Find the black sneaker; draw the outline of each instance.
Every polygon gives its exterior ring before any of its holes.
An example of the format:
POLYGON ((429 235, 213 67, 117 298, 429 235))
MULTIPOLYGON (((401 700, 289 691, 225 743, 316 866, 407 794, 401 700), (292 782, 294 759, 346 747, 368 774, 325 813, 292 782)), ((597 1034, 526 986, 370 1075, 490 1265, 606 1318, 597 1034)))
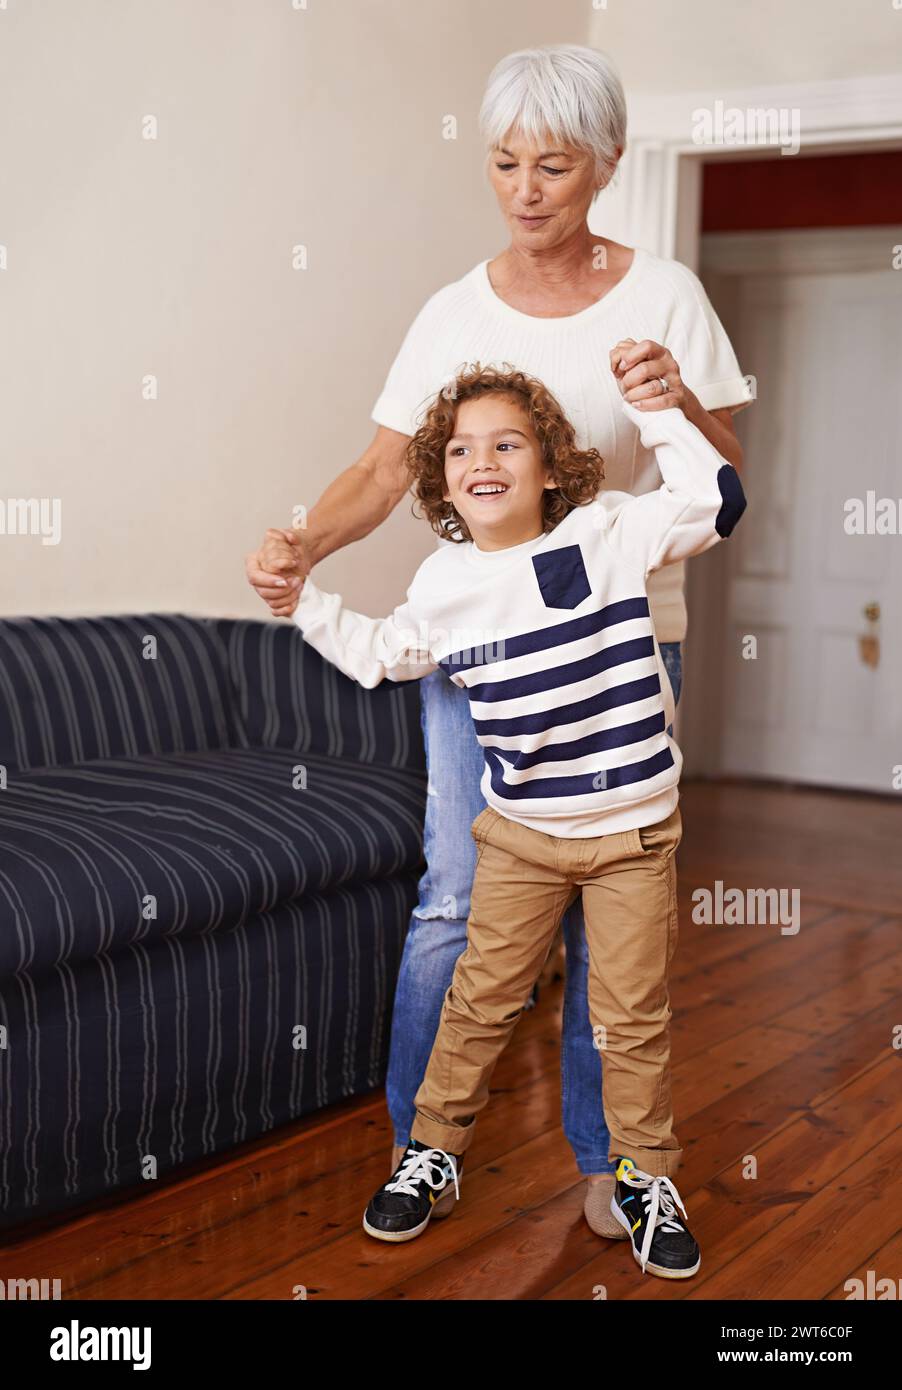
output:
POLYGON ((696 1273, 700 1266, 700 1250, 688 1228, 676 1212, 676 1205, 686 1215, 685 1209, 673 1181, 665 1176, 654 1176, 637 1169, 629 1158, 621 1157, 618 1161, 614 1194, 611 1200, 611 1213, 631 1237, 634 1257, 644 1272, 671 1279, 686 1278, 696 1273))
POLYGON ((462 1156, 451 1155, 411 1139, 406 1151, 391 1180, 379 1189, 367 1206, 363 1220, 364 1230, 374 1238, 392 1242, 402 1242, 415 1238, 424 1230, 432 1216, 446 1215, 459 1195, 459 1175, 463 1160, 462 1156))

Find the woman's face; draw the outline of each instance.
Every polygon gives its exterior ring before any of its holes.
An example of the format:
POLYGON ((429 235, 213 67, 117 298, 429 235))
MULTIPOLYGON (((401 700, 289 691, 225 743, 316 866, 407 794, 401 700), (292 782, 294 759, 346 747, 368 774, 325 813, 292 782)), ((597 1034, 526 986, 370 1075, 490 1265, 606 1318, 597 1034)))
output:
POLYGON ((515 247, 547 249, 563 242, 585 225, 589 207, 598 185, 592 156, 584 151, 550 140, 538 144, 532 143, 513 130, 490 155, 489 170, 492 184, 515 247))

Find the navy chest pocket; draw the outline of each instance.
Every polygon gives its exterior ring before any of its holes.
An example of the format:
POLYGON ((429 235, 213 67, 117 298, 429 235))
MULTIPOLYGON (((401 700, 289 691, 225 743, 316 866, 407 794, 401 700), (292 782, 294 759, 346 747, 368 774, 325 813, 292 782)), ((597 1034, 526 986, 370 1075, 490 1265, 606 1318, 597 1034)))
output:
POLYGON ((544 602, 549 607, 572 609, 579 605, 592 592, 579 545, 572 545, 534 556, 532 561, 544 602))

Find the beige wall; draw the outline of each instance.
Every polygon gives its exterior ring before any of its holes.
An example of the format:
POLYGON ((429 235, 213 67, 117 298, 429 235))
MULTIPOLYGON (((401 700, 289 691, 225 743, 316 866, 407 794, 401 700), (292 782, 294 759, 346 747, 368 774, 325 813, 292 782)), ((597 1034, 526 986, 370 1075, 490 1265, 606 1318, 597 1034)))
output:
POLYGON ((872 76, 899 71, 902 48, 902 9, 893 8, 897 0, 623 0, 608 0, 592 11, 589 42, 613 54, 628 92, 660 92, 765 85, 872 76))
MULTIPOLYGON (((0 609, 5 615, 158 610, 265 615, 243 578, 243 555, 270 524, 288 524, 293 505, 311 505, 329 480, 360 453, 374 430, 369 413, 408 323, 429 293, 504 247, 504 227, 483 177, 476 116, 486 75, 503 53, 532 43, 591 41, 608 48, 635 89, 702 86, 715 68, 726 84, 877 72, 891 36, 902 35, 902 12, 819 1, 734 6, 737 24, 725 27, 726 4, 613 0, 600 12, 584 0, 309 0, 305 11, 284 0, 88 0, 76 6, 67 0, 0 0, 0 131, 3 184, 0 235, 8 260, 0 279, 0 445, 4 465, 0 496, 61 499, 61 543, 44 546, 37 535, 0 535, 0 609), (459 139, 443 140, 440 120, 449 113, 459 118, 459 139), (308 269, 293 270, 290 253, 298 242, 307 246, 308 269), (142 140, 142 120, 150 114, 160 123, 157 140, 142 140), (158 400, 142 400, 143 377, 157 377, 158 400)), ((402 504, 382 529, 321 565, 316 578, 365 612, 388 612, 433 541, 402 504)))

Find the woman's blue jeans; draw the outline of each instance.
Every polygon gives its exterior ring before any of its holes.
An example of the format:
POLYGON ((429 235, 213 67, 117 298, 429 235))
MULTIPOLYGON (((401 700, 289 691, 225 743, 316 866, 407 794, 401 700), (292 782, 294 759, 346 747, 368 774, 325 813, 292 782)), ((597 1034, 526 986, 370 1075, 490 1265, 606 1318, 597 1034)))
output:
MULTIPOLYGON (((415 1111, 414 1098, 423 1078, 435 1038, 444 997, 450 985, 456 961, 464 949, 477 847, 469 829, 486 804, 479 789, 485 758, 473 728, 467 693, 438 669, 421 681, 421 717, 429 779, 424 834, 425 871, 419 882, 419 902, 414 909, 404 947, 395 996, 387 1083, 387 1100, 396 1145, 407 1145, 415 1111)), ((597 1174, 613 1170, 608 1158, 609 1134, 602 1107, 601 1056, 594 1043, 587 1001, 588 957, 581 898, 577 898, 563 917, 566 969, 561 1050, 562 1124, 581 1174, 597 1174)), ((659 644, 676 703, 681 687, 681 644, 659 644)))

